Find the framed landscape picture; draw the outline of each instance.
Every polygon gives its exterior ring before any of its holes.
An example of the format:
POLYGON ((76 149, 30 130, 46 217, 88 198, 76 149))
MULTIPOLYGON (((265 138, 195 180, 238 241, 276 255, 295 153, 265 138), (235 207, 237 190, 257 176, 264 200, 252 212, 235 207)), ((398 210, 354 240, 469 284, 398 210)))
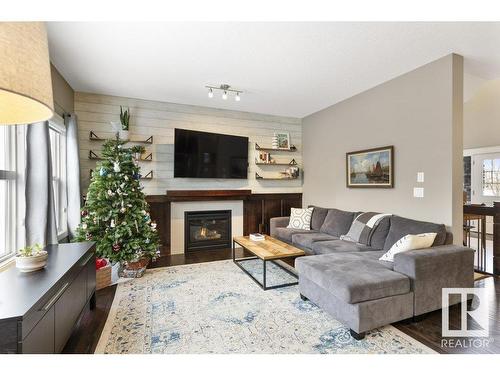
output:
POLYGON ((394 188, 394 146, 382 147, 346 153, 346 182, 348 188, 394 188))

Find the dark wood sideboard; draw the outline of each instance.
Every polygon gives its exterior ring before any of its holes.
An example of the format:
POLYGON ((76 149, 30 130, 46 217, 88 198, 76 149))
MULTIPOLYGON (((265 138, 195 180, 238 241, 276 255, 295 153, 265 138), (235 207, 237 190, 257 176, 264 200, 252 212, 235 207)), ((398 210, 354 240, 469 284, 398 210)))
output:
POLYGON ((271 217, 289 216, 291 207, 302 208, 302 193, 252 193, 251 190, 239 190, 170 190, 164 195, 153 195, 147 196, 147 200, 150 206, 150 211, 152 220, 156 221, 162 245, 162 255, 168 255, 170 252, 170 241, 171 237, 170 228, 170 219, 171 215, 170 208, 172 202, 201 201, 242 200, 244 215, 243 219, 244 235, 257 232, 269 234, 269 225, 271 217))
POLYGON ((95 244, 91 242, 70 244, 50 245, 45 248, 48 252, 48 262, 44 269, 30 273, 20 273, 13 265, 0 272, 0 353, 60 353, 64 347, 75 325, 88 303, 91 309, 95 308, 95 292, 96 282, 95 259, 95 244))

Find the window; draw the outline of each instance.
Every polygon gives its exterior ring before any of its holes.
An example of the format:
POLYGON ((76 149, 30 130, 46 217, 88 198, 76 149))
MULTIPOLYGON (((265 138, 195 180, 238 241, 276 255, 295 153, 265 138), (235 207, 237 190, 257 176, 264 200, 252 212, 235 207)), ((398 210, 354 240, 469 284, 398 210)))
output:
POLYGON ((67 236, 67 207, 66 184, 66 132, 63 119, 56 115, 49 121, 49 130, 51 150, 52 173, 53 179, 52 183, 53 187, 57 230, 60 239, 67 236))
POLYGON ((500 196, 500 159, 484 159, 482 166, 482 186, 483 196, 493 196, 495 197, 500 196))
POLYGON ((16 250, 24 245, 24 236, 23 215, 18 213, 24 211, 24 202, 23 195, 19 193, 23 187, 24 167, 24 126, 0 126, 0 168, 0 262, 15 254, 16 250))

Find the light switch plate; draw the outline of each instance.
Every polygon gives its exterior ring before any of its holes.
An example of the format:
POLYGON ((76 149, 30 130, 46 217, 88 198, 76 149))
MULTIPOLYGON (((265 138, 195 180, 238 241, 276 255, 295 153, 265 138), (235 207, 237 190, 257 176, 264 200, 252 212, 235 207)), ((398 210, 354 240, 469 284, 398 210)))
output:
POLYGON ((417 182, 424 182, 424 172, 418 172, 417 175, 417 182))
POLYGON ((414 197, 419 198, 423 198, 424 196, 424 188, 420 187, 414 187, 413 194, 414 197))

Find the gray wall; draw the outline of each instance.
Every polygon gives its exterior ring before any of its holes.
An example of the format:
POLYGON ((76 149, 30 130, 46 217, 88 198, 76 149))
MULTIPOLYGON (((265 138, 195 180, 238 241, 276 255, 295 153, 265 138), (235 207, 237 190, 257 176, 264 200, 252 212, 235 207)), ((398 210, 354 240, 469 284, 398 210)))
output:
POLYGON ((62 116, 65 113, 70 113, 74 111, 74 91, 68 83, 55 67, 55 66, 51 64, 51 73, 53 92, 54 108, 56 113, 62 116))
POLYGON ((440 222, 452 227, 456 238, 460 242, 462 214, 461 209, 462 173, 461 162, 462 148, 463 58, 457 55, 449 55, 309 116, 303 119, 304 204, 313 204, 350 210, 368 210, 393 213, 417 219, 440 222), (395 145, 395 187, 391 189, 350 189, 346 187, 346 175, 345 156, 347 152, 388 145, 395 145), (413 189, 416 185, 425 188, 425 198, 413 198, 413 189), (417 172, 425 172, 425 183, 416 183, 417 172))
POLYGON ((464 103, 464 149, 487 147, 492 146, 500 146, 500 80, 495 80, 484 83, 469 100, 464 103))

